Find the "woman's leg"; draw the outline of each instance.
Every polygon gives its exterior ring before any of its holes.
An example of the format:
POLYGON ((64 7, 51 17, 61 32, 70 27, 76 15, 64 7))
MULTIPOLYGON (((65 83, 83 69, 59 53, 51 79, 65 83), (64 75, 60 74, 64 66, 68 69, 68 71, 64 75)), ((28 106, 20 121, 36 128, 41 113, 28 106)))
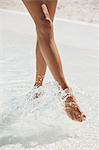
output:
MULTIPOLYGON (((47 65, 41 53, 39 43, 37 40, 36 49, 36 80, 34 86, 37 86, 38 87, 42 85, 44 77, 45 77, 46 69, 47 69, 47 65)), ((47 5, 50 15, 51 20, 53 21, 55 13, 57 2, 57 0, 56 0, 52 3, 47 3, 47 5)))
MULTIPOLYGON (((65 81, 64 75, 60 58, 57 48, 54 38, 53 24, 51 18, 50 19, 50 14, 48 9, 46 6, 49 4, 47 3, 54 4, 54 1, 57 1, 55 0, 25 0, 23 1, 25 5, 30 13, 36 25, 37 36, 40 49, 42 55, 45 61, 53 75, 56 81, 60 84, 63 89, 69 88, 69 87, 66 80, 65 81)), ((82 121, 85 119, 85 115, 83 115, 79 108, 79 107, 76 102, 74 97, 72 96, 68 96, 68 97, 66 100, 66 111, 69 117, 73 119, 74 120, 82 121)))
POLYGON ((38 41, 37 40, 36 49, 36 80, 34 86, 38 87, 42 85, 43 81, 46 71, 47 65, 41 53, 38 41))
POLYGON ((41 53, 45 61, 52 73, 55 79, 61 86, 64 89, 68 87, 68 85, 64 77, 62 66, 59 54, 54 40, 53 28, 53 24, 51 19, 48 20, 45 15, 46 13, 44 15, 44 10, 46 11, 46 7, 43 5, 43 8, 42 6, 43 2, 44 3, 47 5, 52 4, 50 5, 54 5, 56 1, 56 0, 24 0, 25 1, 23 1, 25 5, 30 13, 36 25, 37 34, 39 46, 41 51, 41 53), (46 1, 44 2, 42 1, 46 1))

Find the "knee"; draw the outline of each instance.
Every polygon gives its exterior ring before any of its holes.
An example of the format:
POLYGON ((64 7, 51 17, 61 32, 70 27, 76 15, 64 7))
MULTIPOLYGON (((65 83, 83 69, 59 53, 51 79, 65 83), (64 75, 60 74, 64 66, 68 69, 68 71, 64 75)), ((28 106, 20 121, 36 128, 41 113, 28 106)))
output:
POLYGON ((53 22, 49 19, 41 19, 37 25, 36 26, 37 33, 40 38, 44 38, 47 39, 51 37, 53 33, 53 22))

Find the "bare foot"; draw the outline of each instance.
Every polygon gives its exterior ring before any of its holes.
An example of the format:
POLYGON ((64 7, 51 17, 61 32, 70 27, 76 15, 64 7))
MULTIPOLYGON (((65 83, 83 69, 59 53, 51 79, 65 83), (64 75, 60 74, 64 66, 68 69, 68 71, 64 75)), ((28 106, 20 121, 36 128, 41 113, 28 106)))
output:
POLYGON ((67 96, 64 98, 66 99, 65 102, 65 110, 68 116, 69 117, 73 120, 77 121, 82 122, 86 120, 86 117, 84 113, 82 112, 81 111, 76 101, 76 99, 73 95, 73 94, 70 93, 72 92, 68 92, 67 96))
MULTIPOLYGON (((37 91, 34 95, 33 99, 39 98, 42 94, 40 91, 37 91)), ((36 83, 35 82, 34 87, 36 89, 38 88, 43 85, 36 83)))

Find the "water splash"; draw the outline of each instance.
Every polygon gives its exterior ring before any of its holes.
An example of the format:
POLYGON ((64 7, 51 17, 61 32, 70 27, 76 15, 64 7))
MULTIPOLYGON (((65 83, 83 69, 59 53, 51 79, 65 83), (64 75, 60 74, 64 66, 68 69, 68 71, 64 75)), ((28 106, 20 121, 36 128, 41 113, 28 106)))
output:
POLYGON ((88 119, 85 123, 82 124, 76 123, 70 120, 66 115, 64 109, 64 102, 63 97, 65 94, 63 90, 60 87, 57 82, 49 82, 51 83, 47 83, 43 86, 38 88, 33 88, 25 94, 17 97, 15 97, 6 101, 2 104, 3 109, 0 113, 0 133, 1 133, 0 137, 2 138, 6 136, 10 141, 10 143, 16 141, 21 141, 25 143, 29 144, 31 138, 35 143, 37 141, 42 144, 46 143, 46 138, 49 142, 61 139, 65 139, 67 136, 67 139, 84 138, 84 139, 92 136, 96 134, 96 125, 97 127, 95 116, 96 115, 94 109, 95 109, 95 105, 90 105, 90 100, 93 101, 93 97, 90 95, 86 94, 83 90, 76 87, 74 88, 74 92, 80 105, 82 109, 86 112, 88 119), (40 96, 36 98, 37 94, 38 92, 40 96))

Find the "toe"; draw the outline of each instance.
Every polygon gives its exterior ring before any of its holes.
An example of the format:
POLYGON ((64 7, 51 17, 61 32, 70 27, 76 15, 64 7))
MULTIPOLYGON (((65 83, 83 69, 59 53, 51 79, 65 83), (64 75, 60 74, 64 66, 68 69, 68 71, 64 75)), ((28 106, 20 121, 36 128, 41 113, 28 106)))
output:
POLYGON ((86 119, 86 117, 84 113, 82 113, 78 115, 78 119, 77 120, 81 122, 85 121, 86 119))
POLYGON ((86 120, 86 116, 83 112, 81 115, 82 121, 85 121, 86 120))

